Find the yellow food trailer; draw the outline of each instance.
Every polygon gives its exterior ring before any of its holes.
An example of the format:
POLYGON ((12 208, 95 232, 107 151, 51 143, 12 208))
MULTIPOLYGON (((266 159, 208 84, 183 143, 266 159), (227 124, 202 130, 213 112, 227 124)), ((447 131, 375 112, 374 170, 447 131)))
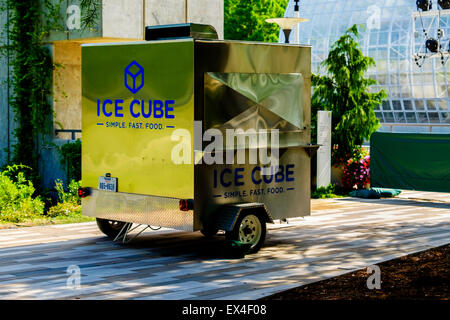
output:
POLYGON ((196 24, 146 27, 146 41, 104 44, 87 44, 82 46, 82 85, 83 89, 82 126, 82 211, 84 215, 96 217, 99 227, 105 234, 114 238, 125 237, 132 224, 160 226, 189 231, 201 230, 206 236, 212 236, 219 230, 225 231, 227 238, 251 244, 251 249, 254 253, 262 246, 266 233, 266 223, 279 219, 310 215, 310 155, 317 147, 310 144, 311 51, 309 46, 235 41, 219 41, 213 27, 196 24), (255 162, 251 155, 265 148, 270 150, 269 159, 276 154, 278 161, 268 166, 259 153, 255 162), (215 141, 216 148, 211 149, 211 132, 226 137, 229 132, 234 132, 233 141, 215 141), (253 137, 269 136, 264 145, 253 137), (224 160, 211 163, 211 158, 224 160))

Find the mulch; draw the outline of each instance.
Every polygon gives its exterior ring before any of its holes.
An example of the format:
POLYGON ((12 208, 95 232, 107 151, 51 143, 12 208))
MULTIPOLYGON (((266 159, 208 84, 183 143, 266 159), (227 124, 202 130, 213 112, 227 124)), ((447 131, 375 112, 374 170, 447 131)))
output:
POLYGON ((365 269, 361 270, 286 291, 267 297, 261 300, 387 300, 450 300, 450 244, 440 247, 398 258, 378 264, 381 271, 381 289, 368 289, 367 282, 369 275, 365 269))

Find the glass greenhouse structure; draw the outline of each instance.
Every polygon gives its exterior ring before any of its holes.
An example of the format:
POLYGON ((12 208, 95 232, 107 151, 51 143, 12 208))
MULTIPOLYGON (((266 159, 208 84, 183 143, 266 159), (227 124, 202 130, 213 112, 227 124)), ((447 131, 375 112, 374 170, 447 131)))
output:
MULTIPOLYGON (((444 40, 450 35, 450 10, 441 11, 440 17, 437 8, 437 1, 433 0, 433 11, 419 17, 413 17, 417 13, 416 0, 300 0, 300 16, 310 20, 305 23, 301 23, 298 38, 295 31, 291 33, 289 41, 312 45, 312 72, 318 72, 320 62, 326 58, 332 44, 353 24, 362 24, 360 43, 363 53, 375 59, 376 67, 370 69, 368 76, 378 81, 378 85, 373 86, 372 90, 385 89, 389 96, 375 112, 382 125, 381 131, 450 133, 450 112, 449 88, 450 80, 446 71, 450 66, 450 60, 443 65, 440 56, 427 58, 421 67, 416 65, 413 55, 422 48, 425 41, 423 29, 427 30, 429 37, 437 38, 438 24, 445 31, 444 40)), ((294 1, 290 0, 285 16, 294 17, 294 1)), ((443 49, 448 50, 450 44, 442 42, 443 49)), ((285 42, 284 34, 280 32, 280 42, 285 42)))

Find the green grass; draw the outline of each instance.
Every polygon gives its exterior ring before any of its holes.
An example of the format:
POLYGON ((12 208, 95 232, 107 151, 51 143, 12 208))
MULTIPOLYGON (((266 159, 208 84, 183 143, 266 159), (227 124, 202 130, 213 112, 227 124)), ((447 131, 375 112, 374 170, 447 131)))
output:
POLYGON ((79 215, 59 216, 51 219, 51 223, 56 224, 69 224, 73 223, 90 222, 95 221, 96 219, 92 217, 82 216, 81 214, 79 215))
POLYGON ((67 215, 62 215, 55 217, 43 217, 31 219, 24 220, 16 223, 12 223, 8 221, 0 220, 0 229, 8 228, 21 227, 41 226, 46 225, 71 224, 75 223, 90 222, 95 221, 95 218, 83 216, 78 212, 74 213, 71 213, 67 215))

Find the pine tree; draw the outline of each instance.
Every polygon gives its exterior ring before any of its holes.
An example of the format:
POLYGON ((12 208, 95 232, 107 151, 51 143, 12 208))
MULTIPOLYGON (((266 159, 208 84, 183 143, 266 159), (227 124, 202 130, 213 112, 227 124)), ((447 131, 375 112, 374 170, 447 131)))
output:
POLYGON ((333 151, 333 163, 340 163, 347 160, 356 148, 364 143, 379 127, 379 121, 375 116, 374 108, 380 105, 383 99, 388 96, 384 90, 377 92, 369 92, 369 87, 377 83, 374 79, 366 78, 365 74, 370 66, 375 66, 375 62, 372 58, 364 56, 357 41, 359 34, 357 25, 353 25, 333 45, 327 58, 320 64, 325 70, 325 75, 312 75, 313 94, 312 99, 312 114, 315 119, 318 110, 332 111, 332 145, 335 147, 333 151))

